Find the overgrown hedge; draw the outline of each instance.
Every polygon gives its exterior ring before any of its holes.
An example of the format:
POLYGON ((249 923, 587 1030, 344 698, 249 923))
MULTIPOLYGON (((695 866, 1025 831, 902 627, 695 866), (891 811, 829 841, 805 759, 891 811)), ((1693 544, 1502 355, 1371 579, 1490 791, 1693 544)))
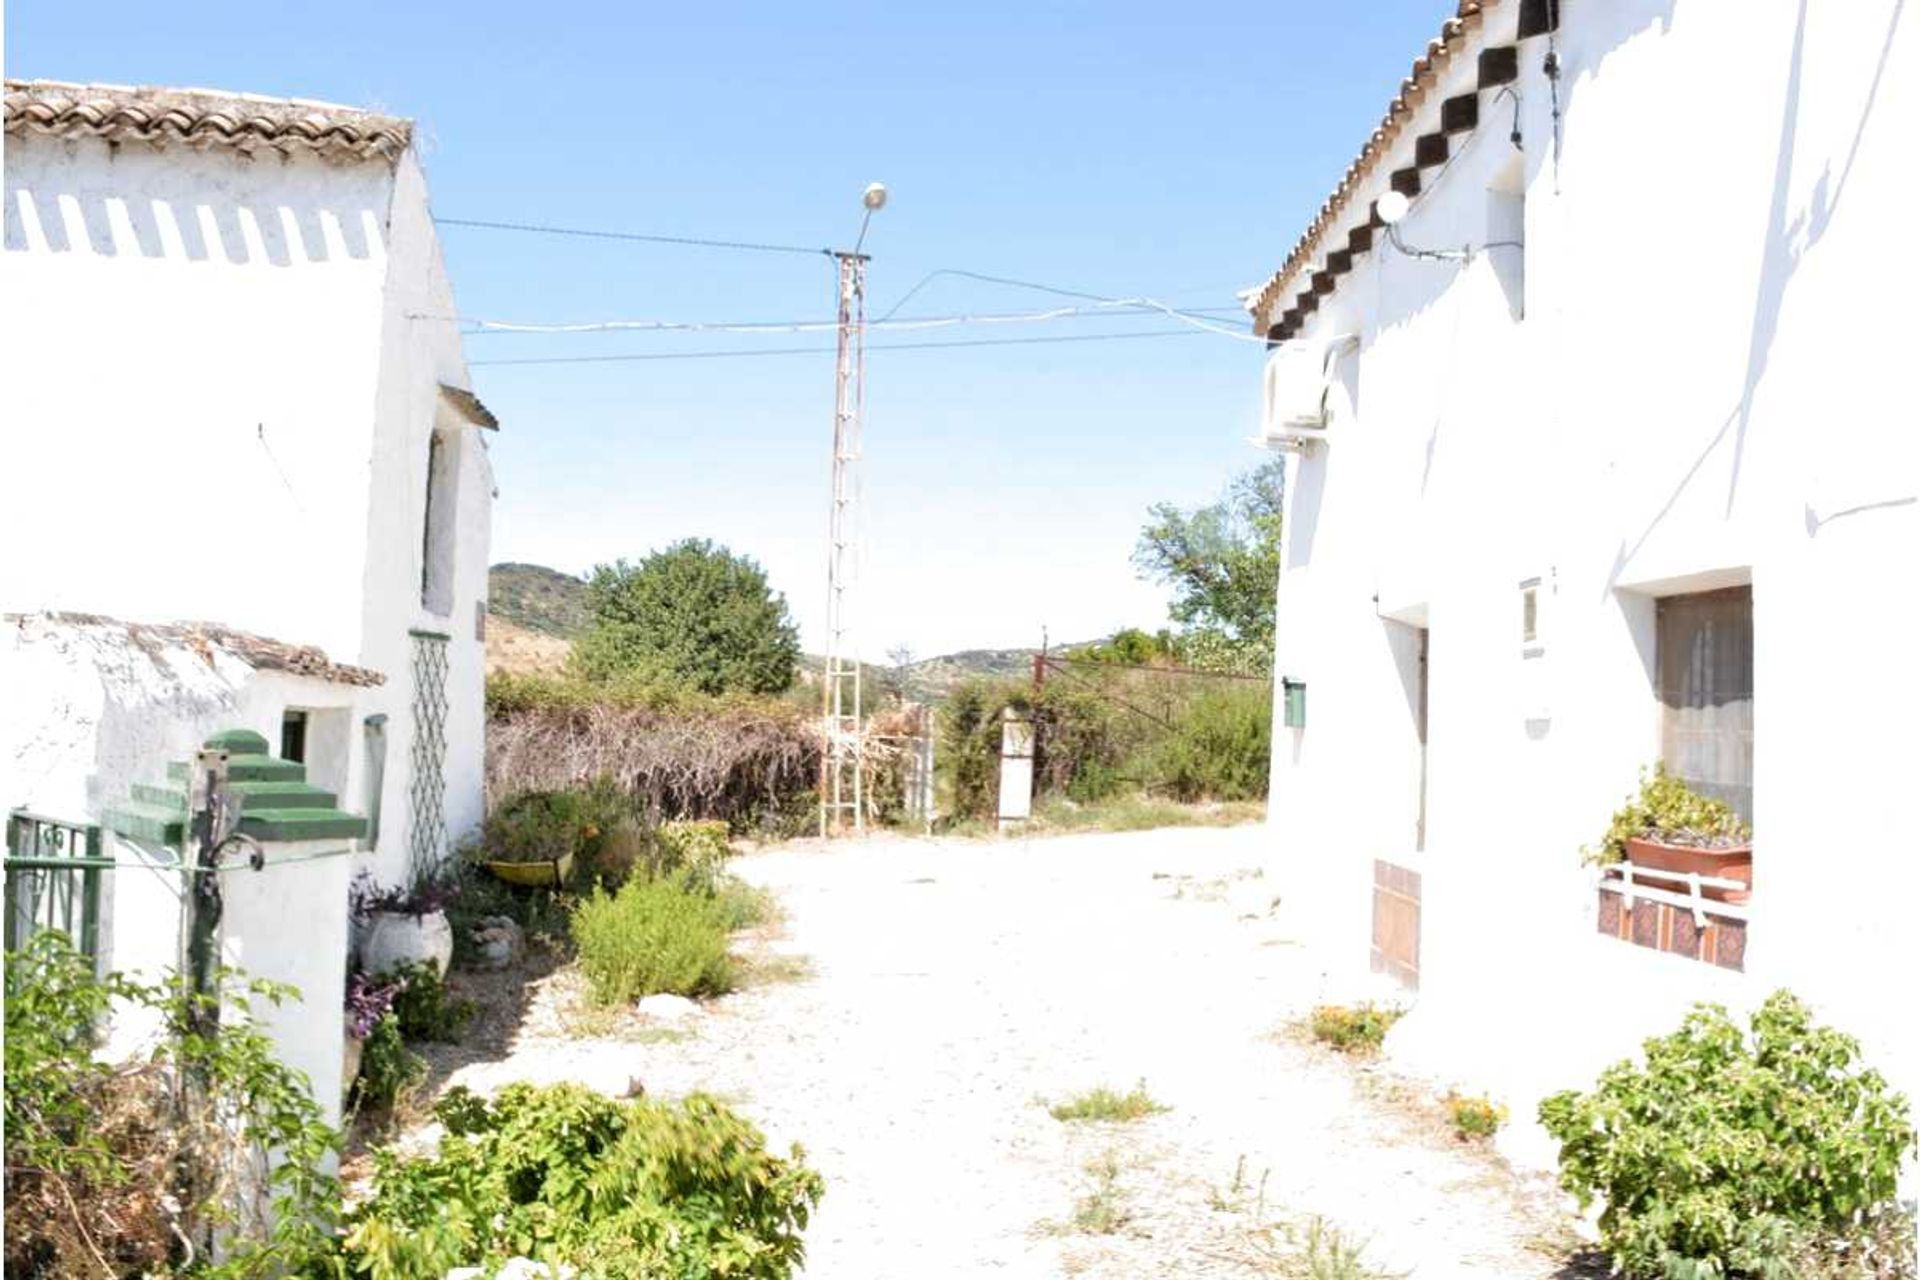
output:
POLYGON ((747 696, 714 697, 617 684, 592 684, 556 677, 497 675, 488 680, 487 780, 490 799, 496 804, 523 793, 576 791, 604 778, 635 801, 651 822, 714 818, 736 829, 796 829, 812 812, 820 762, 818 719, 779 699, 747 696))
POLYGON ((946 793, 946 811, 956 818, 989 818, 996 808, 1003 714, 1010 707, 1031 720, 1035 729, 1034 794, 1094 802, 1133 789, 1182 801, 1262 799, 1267 793, 1271 738, 1271 690, 1265 683, 1217 681, 1123 668, 1086 667, 1056 676, 1037 689, 1025 681, 977 679, 956 686, 940 712, 938 760, 946 793))

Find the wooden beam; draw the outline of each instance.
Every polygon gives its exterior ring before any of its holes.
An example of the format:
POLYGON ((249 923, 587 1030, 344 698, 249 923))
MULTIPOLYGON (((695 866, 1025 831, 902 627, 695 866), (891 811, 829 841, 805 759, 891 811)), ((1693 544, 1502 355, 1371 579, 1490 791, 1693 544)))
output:
POLYGON ((1435 167, 1445 163, 1449 154, 1449 141, 1444 133, 1423 134, 1416 139, 1415 150, 1415 167, 1420 168, 1435 167))
POLYGON ((1394 171, 1391 176, 1390 183, 1392 189, 1410 198, 1418 195, 1421 188, 1420 173, 1418 167, 1410 167, 1394 171))

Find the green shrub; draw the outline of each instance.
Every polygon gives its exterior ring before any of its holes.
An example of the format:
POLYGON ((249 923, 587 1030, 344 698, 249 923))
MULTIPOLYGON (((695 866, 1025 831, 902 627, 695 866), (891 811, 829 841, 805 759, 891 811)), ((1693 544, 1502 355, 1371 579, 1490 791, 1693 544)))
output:
POLYGON ((350 1092, 349 1104, 354 1109, 385 1115, 409 1100, 426 1078, 427 1066, 425 1060, 408 1048, 398 1016, 391 1012, 376 1022, 364 1041, 359 1073, 350 1092))
POLYGON ((46 930, 6 955, 4 1033, 5 1274, 10 1277, 193 1275, 208 1280, 246 1280, 305 1272, 328 1254, 339 1186, 322 1171, 339 1138, 324 1123, 305 1076, 278 1061, 253 1012, 257 1002, 279 1004, 292 990, 223 973, 222 1021, 213 1035, 200 1034, 207 1001, 181 995, 175 978, 149 985, 113 972, 104 976, 58 932, 46 930), (114 1008, 158 1014, 164 1035, 142 1057, 117 1063, 98 1056, 99 1031, 114 1008), (177 1270, 183 1240, 192 1240, 202 1259, 192 1270, 177 1270), (206 1261, 205 1250, 216 1231, 225 1242, 219 1262, 206 1261), (179 1087, 185 1079, 205 1082, 200 1102, 179 1087), (269 1151, 283 1155, 264 1179, 258 1174, 269 1151))
POLYGON ((343 1252, 354 1274, 373 1280, 438 1280, 456 1266, 495 1266, 515 1254, 569 1267, 598 1280, 651 1280, 654 1276, 706 1280, 786 1280, 804 1259, 803 1232, 825 1186, 797 1146, 784 1158, 768 1153, 762 1133, 718 1101, 697 1093, 678 1103, 610 1100, 580 1086, 511 1084, 490 1103, 455 1087, 435 1109, 447 1132, 432 1158, 407 1160, 388 1150, 376 1152, 371 1194, 351 1215, 343 1252))
POLYGON ((729 830, 725 821, 681 821, 662 824, 656 834, 657 851, 653 868, 654 876, 684 876, 693 884, 711 887, 717 883, 731 852, 728 842, 729 830))
POLYGON ((483 860, 509 862, 558 861, 571 853, 593 863, 608 832, 635 815, 633 803, 620 793, 611 780, 602 777, 583 789, 521 792, 496 805, 484 821, 479 838, 479 857, 483 860))
POLYGON ((600 890, 575 906, 570 927, 594 1000, 602 1004, 628 1003, 646 995, 664 992, 694 997, 722 994, 735 986, 734 967, 728 952, 729 917, 725 905, 703 889, 676 878, 632 881, 611 896, 600 890))
POLYGON ((1172 730, 1148 753, 1142 773, 1158 788, 1187 803, 1205 799, 1235 801, 1262 798, 1268 793, 1271 740, 1271 690, 1265 685, 1246 684, 1236 688, 1207 690, 1190 697, 1179 711, 1172 730))
POLYGON ((1815 1025, 1807 1007, 1784 990, 1771 996, 1742 1029, 1719 1006, 1699 1005, 1671 1035, 1646 1040, 1643 1063, 1624 1061, 1604 1072, 1592 1093, 1562 1092, 1540 1103, 1539 1121, 1560 1144, 1561 1184, 1585 1205, 1601 1199, 1600 1240, 1619 1271, 1633 1277, 1789 1276, 1801 1272, 1805 1259, 1852 1245, 1893 1207, 1900 1165, 1916 1148, 1905 1098, 1890 1090, 1878 1072, 1857 1065, 1858 1043, 1836 1030, 1815 1025))
POLYGON ((1628 838, 1655 838, 1671 843, 1719 848, 1749 839, 1752 830, 1728 805, 1693 791, 1682 780, 1668 773, 1663 763, 1655 765, 1651 773, 1642 769, 1640 787, 1614 814, 1601 844, 1583 851, 1583 860, 1590 864, 1605 865, 1626 861, 1628 838))
POLYGON ((1310 1017, 1310 1028, 1314 1038, 1342 1053, 1357 1056, 1374 1056, 1382 1046, 1387 1032, 1402 1015, 1402 1011, 1367 1003, 1357 1006, 1320 1006, 1314 1009, 1310 1017))
POLYGON ((407 1041, 454 1042, 476 1011, 472 1001, 451 996, 437 967, 433 965, 401 964, 391 975, 401 980, 401 985, 393 1000, 392 1011, 401 1034, 407 1041))
POLYGON ((1507 1117, 1506 1109, 1484 1097, 1450 1094, 1446 1100, 1449 1117, 1457 1137, 1463 1141, 1479 1141, 1490 1139, 1504 1123, 1507 1117))

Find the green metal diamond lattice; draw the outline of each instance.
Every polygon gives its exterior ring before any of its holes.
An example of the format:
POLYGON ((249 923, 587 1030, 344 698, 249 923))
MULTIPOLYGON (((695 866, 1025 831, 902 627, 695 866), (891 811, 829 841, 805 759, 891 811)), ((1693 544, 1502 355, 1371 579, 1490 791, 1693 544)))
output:
POLYGON ((416 633, 413 637, 413 731, 409 788, 409 856, 416 878, 435 872, 443 864, 447 843, 444 766, 446 754, 448 647, 446 638, 416 633))

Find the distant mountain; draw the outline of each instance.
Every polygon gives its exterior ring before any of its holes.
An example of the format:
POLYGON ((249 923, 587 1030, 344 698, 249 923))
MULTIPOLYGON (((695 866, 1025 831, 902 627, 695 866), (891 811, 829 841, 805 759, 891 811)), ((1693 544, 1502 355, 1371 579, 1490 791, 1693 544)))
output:
MULTIPOLYGON (((554 671, 563 668, 571 643, 585 628, 589 620, 585 580, 539 565, 506 562, 490 568, 490 610, 495 625, 489 631, 489 669, 518 671, 554 671)), ((1028 678, 1036 648, 966 650, 915 661, 903 669, 900 688, 913 701, 938 702, 957 685, 970 678, 1028 678)), ((823 660, 817 654, 802 655, 799 677, 803 684, 817 681, 823 660)), ((893 669, 877 663, 864 665, 865 679, 885 687, 893 669)), ((1055 645, 1056 652, 1076 645, 1055 645)))
POLYGON ((489 572, 490 613, 522 628, 570 640, 584 630, 589 620, 586 581, 544 566, 520 563, 505 563, 492 566, 489 572))

